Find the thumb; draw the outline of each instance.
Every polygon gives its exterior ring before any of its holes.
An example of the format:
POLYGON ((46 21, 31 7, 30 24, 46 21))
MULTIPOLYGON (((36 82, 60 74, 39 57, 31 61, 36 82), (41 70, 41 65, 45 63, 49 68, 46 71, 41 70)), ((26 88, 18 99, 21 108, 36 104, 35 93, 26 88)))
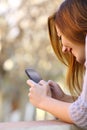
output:
POLYGON ((32 80, 27 80, 26 82, 29 86, 30 87, 34 87, 38 84, 36 83, 32 80))
POLYGON ((54 81, 50 80, 48 80, 48 84, 52 86, 54 86, 54 81))

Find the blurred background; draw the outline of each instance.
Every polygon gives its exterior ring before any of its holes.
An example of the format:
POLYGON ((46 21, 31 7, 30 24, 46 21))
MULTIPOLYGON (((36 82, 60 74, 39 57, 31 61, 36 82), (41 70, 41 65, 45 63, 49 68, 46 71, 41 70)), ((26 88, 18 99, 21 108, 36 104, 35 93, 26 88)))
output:
POLYGON ((29 87, 27 86, 26 81, 28 78, 25 73, 25 68, 29 68, 27 67, 33 68, 39 72, 42 77, 46 81, 50 79, 55 81, 59 83, 63 88, 64 82, 64 78, 65 70, 63 65, 59 62, 52 49, 50 42, 48 33, 47 22, 48 16, 52 14, 53 12, 57 10, 58 7, 63 0, 0 0, 0 120, 1 122, 10 121, 21 121, 38 120, 49 119, 53 119, 54 117, 50 114, 41 110, 37 109, 29 103, 28 94, 29 87))

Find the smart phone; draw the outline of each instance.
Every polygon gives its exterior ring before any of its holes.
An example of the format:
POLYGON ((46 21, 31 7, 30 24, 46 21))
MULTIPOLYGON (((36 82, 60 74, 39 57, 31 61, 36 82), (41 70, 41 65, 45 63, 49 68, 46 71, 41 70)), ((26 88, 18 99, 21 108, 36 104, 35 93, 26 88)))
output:
POLYGON ((25 68, 25 71, 27 75, 29 78, 30 79, 37 83, 41 80, 42 80, 42 79, 39 73, 35 70, 31 68, 27 68, 26 70, 25 68))

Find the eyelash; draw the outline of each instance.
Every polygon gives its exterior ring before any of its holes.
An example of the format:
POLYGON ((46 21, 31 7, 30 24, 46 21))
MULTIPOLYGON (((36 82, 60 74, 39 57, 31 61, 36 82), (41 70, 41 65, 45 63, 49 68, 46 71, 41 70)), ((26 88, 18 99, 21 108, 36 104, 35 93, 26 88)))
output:
POLYGON ((61 45, 62 45, 62 40, 61 36, 58 36, 58 40, 61 45))
POLYGON ((60 35, 59 37, 58 35, 58 39, 61 40, 62 40, 60 35))

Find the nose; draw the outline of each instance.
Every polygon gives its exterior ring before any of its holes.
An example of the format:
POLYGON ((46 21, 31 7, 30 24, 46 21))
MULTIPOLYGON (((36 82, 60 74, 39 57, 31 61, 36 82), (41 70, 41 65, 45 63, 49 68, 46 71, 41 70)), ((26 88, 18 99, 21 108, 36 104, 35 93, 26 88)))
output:
POLYGON ((71 50, 71 48, 64 46, 62 46, 62 52, 66 53, 64 52, 70 52, 71 50))
POLYGON ((67 52, 67 47, 66 46, 62 46, 62 52, 65 52, 63 53, 67 52))

